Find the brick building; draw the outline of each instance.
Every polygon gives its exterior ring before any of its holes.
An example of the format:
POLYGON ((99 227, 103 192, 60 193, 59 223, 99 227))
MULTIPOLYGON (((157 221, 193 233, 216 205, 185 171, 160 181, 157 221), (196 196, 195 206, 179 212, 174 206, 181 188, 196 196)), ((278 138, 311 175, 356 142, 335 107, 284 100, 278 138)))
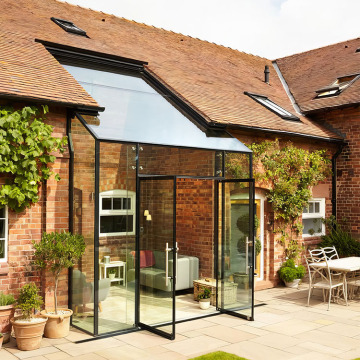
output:
MULTIPOLYGON (((33 268, 31 240, 39 240, 43 231, 70 230, 84 235, 87 246, 82 260, 70 276, 63 274, 59 298, 62 304, 71 304, 81 315, 73 318, 73 325, 96 335, 113 331, 129 330, 140 323, 156 321, 140 310, 142 304, 153 312, 155 303, 160 301, 157 292, 152 291, 153 298, 131 280, 144 275, 144 282, 148 281, 142 266, 135 271, 135 252, 147 249, 160 251, 169 238, 177 242, 185 271, 194 272, 190 261, 198 261, 198 277, 218 278, 223 296, 238 273, 252 276, 245 268, 245 258, 252 251, 242 254, 238 249, 238 238, 251 235, 234 226, 237 219, 252 210, 251 156, 244 145, 268 139, 290 141, 305 149, 326 149, 333 160, 334 175, 313 189, 312 210, 304 216, 305 231, 302 239, 306 245, 315 244, 320 237, 307 234, 307 222, 333 214, 350 219, 354 235, 358 235, 358 181, 360 162, 357 152, 360 133, 357 128, 359 114, 358 49, 360 43, 357 39, 273 61, 117 17, 56 1, 26 0, 3 0, 0 37, 0 105, 24 106, 30 104, 47 104, 51 108, 46 120, 54 127, 54 136, 69 136, 71 145, 65 155, 58 154, 53 168, 62 176, 60 183, 51 178, 41 189, 39 202, 19 215, 4 208, 1 219, 4 229, 1 240, 5 249, 0 260, 0 290, 15 293, 25 282, 34 281, 41 286, 47 305, 51 306, 52 279, 33 268), (249 169, 237 186, 224 171, 228 152, 243 152, 244 166, 249 169), (103 280, 108 277, 104 259, 109 256, 115 270, 115 284, 109 287, 103 280), (87 300, 75 288, 84 283, 90 290, 87 300), (106 309, 120 308, 121 316, 115 316, 106 309), (96 310, 102 302, 102 311, 96 310)), ((237 282, 243 316, 252 317, 252 290, 274 286, 277 282, 277 270, 283 259, 283 251, 273 234, 274 223, 271 205, 266 198, 266 189, 255 184, 255 205, 260 224, 257 235, 262 242, 262 251, 255 261, 257 278, 253 284, 237 282)), ((231 311, 225 300, 221 298, 220 310, 231 311)), ((167 302, 163 313, 170 318, 171 308, 167 302)), ((177 299, 187 295, 178 291, 177 299)))

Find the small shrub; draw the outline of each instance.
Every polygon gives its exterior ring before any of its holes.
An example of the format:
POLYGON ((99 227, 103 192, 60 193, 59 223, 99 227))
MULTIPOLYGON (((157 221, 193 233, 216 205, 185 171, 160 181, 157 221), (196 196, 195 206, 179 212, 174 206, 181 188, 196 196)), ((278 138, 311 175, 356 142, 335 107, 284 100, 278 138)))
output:
POLYGON ((34 283, 30 283, 25 285, 21 288, 16 307, 17 308, 21 309, 23 318, 25 319, 29 319, 33 316, 34 310, 40 310, 43 301, 42 297, 38 295, 39 290, 34 283))
POLYGON ((285 262, 284 262, 279 270, 279 276, 282 281, 287 282, 291 282, 295 280, 296 279, 302 279, 306 272, 305 266, 301 265, 296 266, 294 261, 293 259, 289 259, 285 262))
POLYGON ((329 234, 321 236, 322 241, 319 243, 319 247, 328 247, 335 246, 336 249, 340 257, 360 256, 360 242, 355 239, 351 234, 346 223, 346 220, 344 220, 339 224, 333 216, 328 219, 324 220, 329 234))
POLYGON ((0 293, 0 306, 7 306, 15 303, 15 299, 14 299, 13 295, 9 294, 8 295, 1 292, 0 293))
POLYGON ((210 299, 211 295, 211 290, 208 288, 202 288, 203 290, 202 292, 198 294, 198 298, 199 300, 202 299, 210 299))

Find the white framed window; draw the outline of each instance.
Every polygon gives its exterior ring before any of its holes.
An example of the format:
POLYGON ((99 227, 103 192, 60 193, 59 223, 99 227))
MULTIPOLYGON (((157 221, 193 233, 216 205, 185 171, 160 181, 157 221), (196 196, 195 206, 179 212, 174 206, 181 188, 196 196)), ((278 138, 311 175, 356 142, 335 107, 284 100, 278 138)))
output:
POLYGON ((6 262, 7 260, 8 239, 8 214, 7 207, 0 207, 0 262, 6 262))
POLYGON ((325 225, 322 220, 325 218, 325 198, 315 198, 310 200, 307 207, 304 207, 302 216, 303 230, 303 237, 320 236, 325 234, 325 225))
POLYGON ((135 192, 124 190, 112 190, 100 193, 100 204, 99 208, 100 222, 100 236, 130 235, 135 234, 135 192))

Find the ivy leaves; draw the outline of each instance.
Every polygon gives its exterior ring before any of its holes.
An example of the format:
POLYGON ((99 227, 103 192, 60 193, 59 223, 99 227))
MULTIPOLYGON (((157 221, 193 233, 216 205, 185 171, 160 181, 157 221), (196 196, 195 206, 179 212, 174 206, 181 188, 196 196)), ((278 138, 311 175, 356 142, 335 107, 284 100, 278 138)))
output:
POLYGON ((273 142, 267 141, 260 144, 254 144, 250 146, 254 153, 254 160, 261 164, 256 173, 256 179, 270 187, 268 198, 272 203, 275 214, 275 219, 280 219, 297 230, 296 220, 301 216, 304 206, 306 206, 311 196, 311 188, 328 177, 331 173, 329 163, 325 150, 320 150, 310 151, 296 147, 290 142, 281 147, 278 140, 273 142))
MULTIPOLYGON (((57 151, 64 152, 67 141, 66 137, 61 139, 52 137, 53 127, 44 123, 43 117, 48 111, 48 106, 43 106, 41 111, 35 106, 28 106, 15 111, 12 107, 0 107, 0 173, 6 177, 6 184, 0 187, 0 205, 6 205, 15 212, 20 212, 29 207, 39 200, 39 185, 53 174, 49 166, 55 161, 56 157, 50 153, 57 151)), ((60 177, 56 174, 55 178, 58 182, 60 177)))

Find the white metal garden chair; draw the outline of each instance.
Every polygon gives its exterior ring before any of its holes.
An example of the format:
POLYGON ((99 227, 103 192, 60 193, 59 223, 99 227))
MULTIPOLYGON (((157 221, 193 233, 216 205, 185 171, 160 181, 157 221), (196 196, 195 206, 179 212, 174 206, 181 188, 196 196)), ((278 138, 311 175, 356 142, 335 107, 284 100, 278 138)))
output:
POLYGON ((321 249, 316 249, 318 250, 315 254, 314 250, 311 254, 311 257, 306 258, 307 265, 309 274, 309 283, 308 300, 307 305, 309 307, 310 297, 314 289, 321 289, 323 293, 323 300, 326 301, 326 297, 328 297, 328 311, 330 308, 331 298, 335 299, 339 299, 342 294, 347 306, 347 295, 345 289, 345 274, 339 273, 341 275, 332 274, 329 268, 328 262, 325 255, 324 251, 321 249), (338 290, 333 293, 334 289, 338 290), (339 291, 341 288, 342 292, 339 291))

